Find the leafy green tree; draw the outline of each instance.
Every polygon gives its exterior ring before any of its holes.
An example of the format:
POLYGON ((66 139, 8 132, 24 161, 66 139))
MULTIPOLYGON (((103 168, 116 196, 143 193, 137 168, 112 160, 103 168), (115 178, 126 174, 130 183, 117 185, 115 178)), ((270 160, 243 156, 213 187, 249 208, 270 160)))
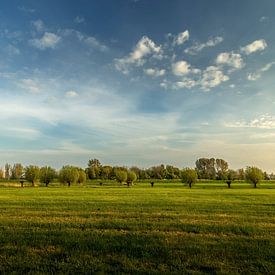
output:
POLYGON ((54 179, 57 175, 56 171, 52 168, 48 166, 47 166, 40 168, 40 182, 44 183, 46 186, 47 188, 48 186, 51 182, 53 182, 54 179))
POLYGON ((120 184, 124 182, 126 182, 127 178, 127 172, 122 170, 116 170, 116 179, 120 184))
POLYGON ((77 184, 82 184, 86 182, 86 174, 84 170, 80 168, 78 168, 78 173, 79 173, 77 182, 79 183, 77 184))
POLYGON ((215 179, 216 177, 216 171, 215 166, 216 162, 214 158, 209 159, 207 158, 201 158, 196 161, 196 168, 198 176, 201 179, 215 179))
POLYGON ((228 188, 231 188, 231 185, 232 181, 236 180, 238 176, 236 171, 235 171, 231 169, 229 169, 226 174, 226 182, 228 186, 228 188))
POLYGON ((61 183, 67 183, 68 187, 70 187, 70 186, 78 181, 79 175, 78 169, 76 167, 67 165, 68 166, 63 166, 59 173, 59 179, 61 183))
POLYGON ((25 179, 30 182, 31 182, 33 187, 35 186, 35 183, 39 181, 40 173, 40 168, 38 166, 30 165, 25 168, 25 179))
POLYGON ((88 166, 87 171, 88 177, 91 179, 98 179, 100 178, 101 170, 102 165, 101 164, 99 160, 97 159, 90 159, 88 162, 88 166))
POLYGON ((263 171, 260 169, 256 167, 247 167, 245 171, 245 178, 246 180, 254 185, 254 188, 256 188, 258 183, 262 180, 263 180, 264 176, 263 171))
POLYGON ((101 176, 100 174, 101 179, 106 180, 111 178, 112 168, 111 166, 103 166, 101 169, 101 176))
POLYGON ((135 172, 133 171, 128 171, 127 174, 127 185, 128 187, 133 184, 134 181, 136 181, 137 177, 135 172))
POLYGON ((12 166, 10 170, 11 174, 11 179, 20 179, 22 177, 23 173, 23 168, 22 164, 18 163, 17 163, 13 165, 13 168, 12 166))
POLYGON ((190 188, 191 188, 193 184, 197 181, 198 177, 197 171, 194 169, 190 168, 186 168, 184 169, 183 169, 181 174, 182 180, 183 183, 187 183, 189 187, 190 188))

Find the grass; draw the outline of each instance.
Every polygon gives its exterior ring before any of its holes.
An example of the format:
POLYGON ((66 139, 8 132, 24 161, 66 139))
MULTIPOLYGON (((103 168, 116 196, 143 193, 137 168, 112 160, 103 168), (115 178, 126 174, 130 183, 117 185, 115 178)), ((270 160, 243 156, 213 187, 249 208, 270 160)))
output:
POLYGON ((11 273, 17 274, 28 273, 57 273, 62 274, 89 273, 180 274, 201 274, 205 273, 216 274, 256 273, 275 274, 275 183, 261 184, 256 190, 245 184, 232 184, 232 189, 227 189, 226 185, 215 182, 197 184, 191 190, 179 183, 156 183, 153 189, 149 183, 140 183, 131 188, 114 186, 111 182, 101 187, 96 183, 89 183, 88 187, 15 188, 11 187, 0 188, 0 274, 11 273))

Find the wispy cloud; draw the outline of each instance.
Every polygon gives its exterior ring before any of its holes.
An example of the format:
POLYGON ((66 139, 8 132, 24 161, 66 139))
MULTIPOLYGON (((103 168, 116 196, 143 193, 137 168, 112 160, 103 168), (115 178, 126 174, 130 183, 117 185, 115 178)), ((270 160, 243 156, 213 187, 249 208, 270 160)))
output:
POLYGON ((34 27, 36 31, 40 32, 44 31, 46 27, 45 26, 44 22, 40 19, 36 20, 31 22, 31 23, 33 27, 34 27))
POLYGON ((35 13, 35 9, 28 7, 23 6, 19 6, 18 9, 24 12, 29 13, 35 13))
POLYGON ((264 66, 255 72, 253 73, 249 73, 247 77, 248 80, 253 81, 257 80, 257 79, 261 78, 262 74, 267 71, 271 69, 274 64, 275 66, 275 62, 270 62, 272 63, 269 63, 264 66))
POLYGON ((85 22, 85 18, 82 16, 76 16, 74 19, 74 23, 79 24, 81 24, 85 22))
POLYGON ((157 77, 164 76, 166 71, 164 70, 166 69, 151 68, 147 68, 149 69, 144 69, 144 73, 148 75, 149 76, 157 77))
POLYGON ((49 49, 54 49, 61 40, 61 37, 53 33, 47 32, 45 32, 43 36, 40 38, 31 39, 29 42, 32 46, 41 50, 49 49))
POLYGON ((65 93, 65 95, 68 99, 69 98, 74 98, 79 96, 79 95, 76 91, 72 90, 68 91, 65 93))
POLYGON ((184 52, 188 54, 195 55, 202 51, 204 49, 210 47, 214 47, 222 42, 223 42, 223 38, 219 36, 212 38, 207 41, 208 42, 202 43, 196 43, 192 46, 184 50, 184 52))
POLYGON ((41 92, 41 88, 37 81, 34 80, 29 78, 25 78, 27 79, 22 79, 18 84, 19 87, 27 91, 28 92, 35 94, 39 93, 41 92))
POLYGON ((242 120, 233 122, 229 122, 225 123, 225 126, 228 127, 247 128, 254 128, 271 129, 275 129, 275 117, 267 113, 268 114, 263 114, 258 117, 251 120, 242 120))

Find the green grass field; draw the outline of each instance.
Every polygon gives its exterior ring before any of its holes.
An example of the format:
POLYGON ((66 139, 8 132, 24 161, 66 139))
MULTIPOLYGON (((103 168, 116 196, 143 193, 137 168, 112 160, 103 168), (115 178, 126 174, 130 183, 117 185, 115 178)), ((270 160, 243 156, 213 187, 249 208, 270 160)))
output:
POLYGON ((275 274, 275 183, 261 184, 256 190, 247 184, 233 184, 231 189, 227 189, 226 184, 212 183, 198 183, 191 190, 179 183, 157 183, 153 189, 148 183, 140 183, 130 188, 110 184, 101 187, 94 183, 86 187, 72 187, 26 188, 0 187, 0 274, 11 273, 17 274, 30 273, 58 273, 62 274, 89 273, 180 274, 201 274, 205 273, 218 274, 254 273, 263 274, 275 274))

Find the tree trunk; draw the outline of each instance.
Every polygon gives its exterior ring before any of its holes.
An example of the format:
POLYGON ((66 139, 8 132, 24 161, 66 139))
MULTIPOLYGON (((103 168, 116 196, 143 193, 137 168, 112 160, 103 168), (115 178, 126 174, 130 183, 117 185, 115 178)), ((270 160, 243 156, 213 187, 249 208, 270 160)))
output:
POLYGON ((192 184, 192 183, 189 183, 189 187, 191 190, 192 184))
POLYGON ((71 185, 71 182, 68 182, 68 187, 72 186, 71 185))
POLYGON ((24 182, 22 181, 20 181, 21 185, 21 188, 23 188, 23 186, 24 182))
POLYGON ((49 183, 50 182, 46 182, 46 187, 48 187, 49 183))
POLYGON ((33 180, 32 183, 32 187, 35 187, 35 184, 33 180))
POLYGON ((254 183, 254 188, 258 187, 257 186, 257 183, 254 183))

